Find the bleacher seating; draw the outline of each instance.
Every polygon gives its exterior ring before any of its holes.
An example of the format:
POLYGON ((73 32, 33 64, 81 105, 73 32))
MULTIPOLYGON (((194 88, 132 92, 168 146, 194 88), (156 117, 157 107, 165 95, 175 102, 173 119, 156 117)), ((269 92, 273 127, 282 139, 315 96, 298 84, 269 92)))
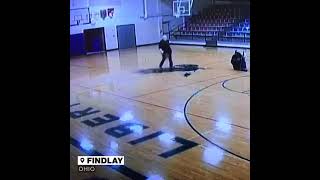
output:
POLYGON ((207 38, 218 37, 222 40, 233 41, 250 41, 250 19, 247 7, 242 6, 228 5, 217 5, 205 9, 197 15, 193 15, 186 23, 176 29, 172 34, 176 38, 182 38, 190 36, 195 37, 203 37, 207 38))

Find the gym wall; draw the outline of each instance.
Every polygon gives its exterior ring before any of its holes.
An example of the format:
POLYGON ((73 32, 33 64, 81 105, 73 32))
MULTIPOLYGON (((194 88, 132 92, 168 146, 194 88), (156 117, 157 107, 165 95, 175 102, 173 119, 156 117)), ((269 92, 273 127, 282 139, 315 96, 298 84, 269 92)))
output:
MULTIPOLYGON (((161 16, 144 19, 144 0, 125 0, 127 1, 119 0, 71 0, 70 5, 71 9, 74 8, 85 8, 89 7, 90 13, 100 13, 100 10, 103 9, 114 8, 114 15, 112 19, 108 17, 104 20, 100 18, 95 18, 95 23, 83 25, 73 26, 70 27, 70 35, 82 34, 84 29, 88 29, 101 27, 105 27, 106 48, 107 50, 114 49, 118 49, 117 35, 116 26, 119 25, 131 24, 135 24, 136 40, 137 45, 142 45, 156 43, 158 42, 161 36, 160 33, 160 28, 161 16)), ((160 0, 147 0, 150 7, 159 7, 158 2, 160 0)), ((158 8, 152 10, 158 10, 158 8)))

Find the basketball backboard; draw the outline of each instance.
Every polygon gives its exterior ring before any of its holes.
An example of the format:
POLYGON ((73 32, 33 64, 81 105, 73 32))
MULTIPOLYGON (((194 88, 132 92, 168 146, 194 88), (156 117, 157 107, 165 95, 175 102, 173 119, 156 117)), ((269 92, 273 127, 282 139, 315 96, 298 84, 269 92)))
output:
POLYGON ((191 2, 192 4, 191 0, 175 0, 177 1, 173 1, 173 15, 177 17, 184 16, 190 16, 191 14, 191 2))
POLYGON ((90 22, 90 17, 89 8, 78 8, 76 9, 70 9, 70 26, 74 26, 78 25, 89 24, 90 22))

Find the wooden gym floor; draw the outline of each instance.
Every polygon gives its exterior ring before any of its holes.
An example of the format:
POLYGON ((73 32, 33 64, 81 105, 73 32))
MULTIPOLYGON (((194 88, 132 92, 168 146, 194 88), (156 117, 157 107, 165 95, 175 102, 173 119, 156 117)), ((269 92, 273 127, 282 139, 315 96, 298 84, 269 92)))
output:
MULTIPOLYGON (((191 73, 189 77, 184 77, 184 72, 142 73, 138 71, 153 68, 157 68, 161 58, 157 45, 139 47, 135 49, 110 51, 106 54, 100 54, 83 57, 71 58, 70 63, 70 157, 71 179, 75 180, 95 178, 108 179, 179 179, 183 180, 194 179, 250 179, 250 50, 238 50, 246 53, 248 72, 233 71, 230 61, 235 49, 231 48, 208 48, 196 46, 172 46, 174 64, 197 64, 204 68, 191 73), (125 166, 101 166, 96 168, 95 172, 78 172, 77 155, 114 155, 125 156, 125 166)), ((168 67, 168 60, 163 67, 168 67)))

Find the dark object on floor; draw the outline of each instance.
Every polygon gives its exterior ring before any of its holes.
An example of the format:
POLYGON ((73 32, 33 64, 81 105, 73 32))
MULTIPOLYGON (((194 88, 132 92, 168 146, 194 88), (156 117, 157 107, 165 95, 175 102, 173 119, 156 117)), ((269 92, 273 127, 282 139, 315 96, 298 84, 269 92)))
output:
POLYGON ((231 62, 232 65, 234 70, 240 71, 244 71, 247 72, 246 63, 244 55, 244 51, 242 56, 239 52, 235 51, 235 53, 232 57, 231 62))
POLYGON ((140 70, 139 72, 142 73, 146 74, 153 73, 171 72, 174 71, 194 71, 194 72, 199 69, 201 69, 197 66, 199 65, 191 64, 183 64, 179 65, 175 65, 172 69, 168 68, 156 68, 140 70))
POLYGON ((194 72, 199 69, 199 66, 194 64, 184 64, 180 65, 177 65, 173 67, 178 70, 189 71, 194 71, 194 72))
POLYGON ((188 72, 187 72, 183 75, 186 77, 190 76, 192 74, 188 72))

